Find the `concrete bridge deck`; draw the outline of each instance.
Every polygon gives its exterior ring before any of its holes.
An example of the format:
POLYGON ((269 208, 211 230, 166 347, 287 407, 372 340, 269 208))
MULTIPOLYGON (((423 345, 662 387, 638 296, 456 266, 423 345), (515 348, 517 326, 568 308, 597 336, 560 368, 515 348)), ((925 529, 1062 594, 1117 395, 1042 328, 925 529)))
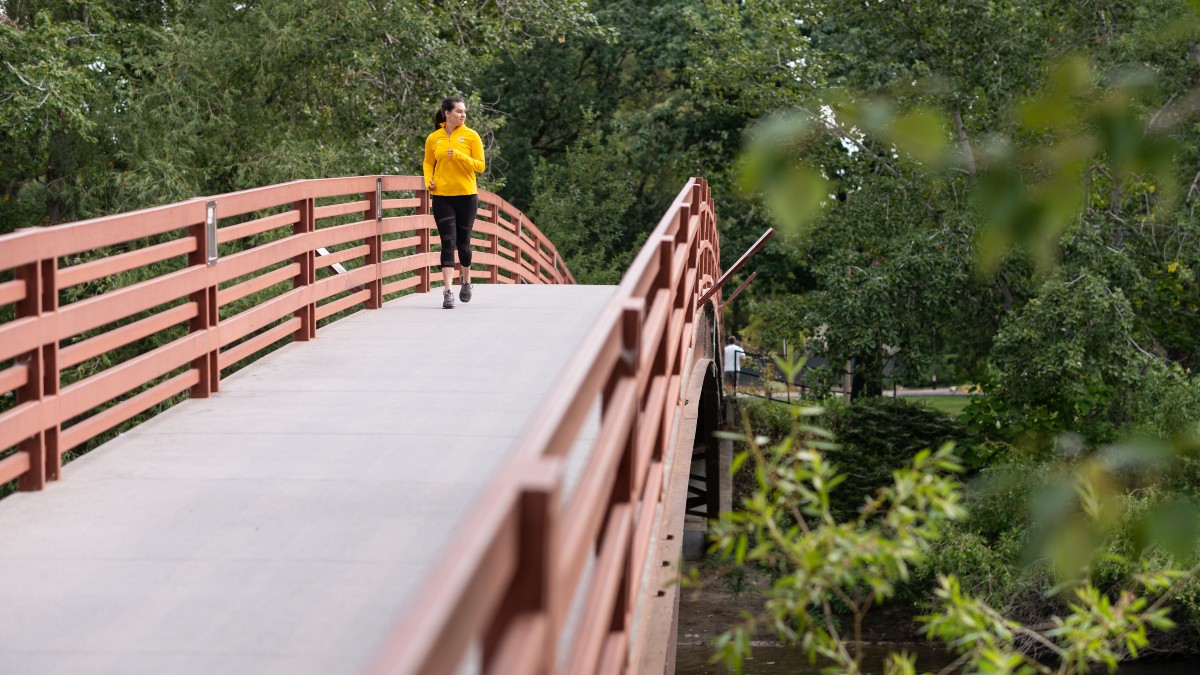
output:
POLYGON ((323 327, 315 342, 291 344, 221 381, 221 391, 211 398, 186 401, 71 464, 66 479, 43 492, 14 494, 0 504, 0 673, 238 673, 323 674, 360 672, 437 561, 438 556, 542 399, 615 287, 479 285, 474 300, 451 311, 440 310, 440 292, 412 295, 323 327))

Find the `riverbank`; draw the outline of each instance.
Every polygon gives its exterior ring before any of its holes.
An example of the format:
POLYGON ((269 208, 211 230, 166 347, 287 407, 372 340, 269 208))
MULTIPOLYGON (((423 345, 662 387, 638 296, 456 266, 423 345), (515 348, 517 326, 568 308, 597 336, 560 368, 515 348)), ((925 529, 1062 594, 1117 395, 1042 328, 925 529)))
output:
MULTIPOLYGON (((761 612, 765 600, 761 590, 767 584, 765 579, 740 579, 722 574, 716 566, 704 563, 690 563, 684 571, 685 577, 695 567, 699 583, 681 593, 676 668, 675 675, 728 675, 729 671, 721 664, 712 664, 713 640, 728 629, 744 620, 744 615, 761 612)), ((882 675, 884 661, 891 652, 902 651, 917 655, 917 672, 936 672, 954 660, 954 655, 938 646, 922 640, 916 623, 909 617, 890 614, 885 610, 873 612, 864 628, 864 675, 882 675)), ((762 633, 752 641, 753 655, 745 664, 743 675, 821 675, 824 663, 811 664, 802 650, 781 644, 771 633, 762 633)), ((1200 672, 1200 659, 1145 660, 1121 665, 1117 675, 1194 675, 1200 672)))
MULTIPOLYGON (((764 602, 761 590, 767 583, 766 579, 739 578, 725 575, 714 565, 703 563, 690 563, 685 575, 693 568, 697 571, 698 585, 684 590, 681 596, 676 668, 675 675, 728 675, 723 665, 711 663, 713 639, 743 620, 745 615, 761 612, 764 602)), ((882 673, 883 660, 893 651, 904 650, 918 654, 919 669, 936 670, 952 660, 943 650, 931 648, 919 640, 916 624, 907 619, 880 613, 864 629, 867 656, 864 668, 867 673, 882 673)), ((745 664, 744 675, 819 675, 824 664, 810 664, 805 654, 795 648, 781 644, 772 633, 763 632, 752 641, 755 653, 745 664)))
MULTIPOLYGON (((769 584, 765 578, 739 577, 723 574, 717 566, 701 562, 687 564, 685 576, 695 569, 699 581, 695 586, 684 589, 681 596, 678 641, 680 645, 707 646, 722 633, 744 620, 744 615, 761 612, 764 605, 764 596, 761 590, 769 584)), ((864 628, 864 642, 869 644, 908 645, 922 644, 917 624, 910 619, 887 612, 886 607, 873 612, 864 628)), ((753 644, 766 647, 782 646, 771 632, 766 632, 756 637, 753 644)))

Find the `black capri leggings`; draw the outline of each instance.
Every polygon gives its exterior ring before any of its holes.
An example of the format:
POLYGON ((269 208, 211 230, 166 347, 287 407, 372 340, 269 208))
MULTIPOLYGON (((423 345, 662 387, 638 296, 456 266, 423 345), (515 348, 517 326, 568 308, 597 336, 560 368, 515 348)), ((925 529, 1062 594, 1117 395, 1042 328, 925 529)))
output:
POLYGON ((441 242, 440 263, 442 268, 454 266, 454 251, 458 251, 459 263, 464 267, 470 267, 472 253, 470 245, 472 232, 477 213, 478 198, 476 194, 469 195, 443 196, 432 195, 432 214, 437 224, 441 242))

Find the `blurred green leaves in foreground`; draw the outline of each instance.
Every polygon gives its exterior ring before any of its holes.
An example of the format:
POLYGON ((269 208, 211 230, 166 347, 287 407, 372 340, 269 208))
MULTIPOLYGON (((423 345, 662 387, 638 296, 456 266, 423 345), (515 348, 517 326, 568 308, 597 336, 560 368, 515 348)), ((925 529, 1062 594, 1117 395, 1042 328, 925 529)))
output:
MULTIPOLYGON (((716 645, 735 667, 756 631, 766 630, 836 664, 832 671, 858 674, 863 615, 889 599, 893 612, 922 614, 926 632, 963 656, 948 671, 1014 673, 1086 672, 1155 651, 1195 653, 1200 619, 1197 537, 1200 532, 1200 407, 1195 276, 1200 238, 1197 161, 1200 156, 1200 1, 1129 0, 1120 16, 1080 19, 1063 3, 844 3, 831 24, 813 27, 814 46, 836 54, 802 110, 773 116, 753 130, 739 169, 742 187, 761 198, 797 249, 795 298, 760 300, 776 337, 821 337, 807 347, 863 377, 852 409, 882 393, 882 354, 896 354, 914 372, 942 374, 952 353, 959 381, 983 384, 964 417, 974 435, 958 445, 973 475, 966 479, 946 450, 877 466, 893 478, 882 489, 854 490, 851 481, 864 470, 847 432, 836 438, 797 416, 789 436, 739 438, 758 487, 718 529, 716 552, 736 565, 750 561, 765 579, 766 606, 716 645), (829 507, 849 491, 856 511, 847 515, 829 507)), ((889 673, 920 673, 911 655, 896 655, 889 673)))
POLYGON ((1176 207, 1180 191, 1174 157, 1178 147, 1169 133, 1192 115, 1200 104, 1200 91, 1173 98, 1163 108, 1149 108, 1155 89, 1154 73, 1136 66, 1102 76, 1085 56, 1065 56, 1053 62, 1040 89, 1010 109, 1005 133, 994 132, 971 143, 962 135, 956 144, 949 122, 951 113, 920 101, 937 99, 939 84, 933 80, 893 96, 857 96, 845 91, 827 91, 819 111, 799 111, 767 119, 751 132, 740 170, 742 188, 761 195, 785 233, 803 235, 820 214, 845 196, 834 194, 827 149, 829 142, 839 143, 846 156, 871 159, 898 181, 934 179, 947 174, 967 175, 979 221, 976 237, 976 254, 980 270, 990 275, 1013 249, 1026 252, 1043 273, 1056 265, 1060 237, 1078 218, 1094 186, 1088 184, 1094 170, 1105 176, 1114 201, 1126 182, 1136 177, 1156 194, 1154 208, 1164 212, 1176 207), (902 106, 897 101, 915 98, 919 102, 902 106))
MULTIPOLYGON (((1033 494, 1039 533, 1028 541, 1026 566, 1050 577, 1057 608, 1050 616, 1020 614, 1019 604, 991 597, 988 586, 968 577, 980 571, 934 569, 932 597, 925 615, 917 618, 923 633, 960 657, 941 672, 1083 675, 1137 656, 1151 647, 1153 632, 1173 630, 1171 599, 1186 589, 1195 590, 1197 527, 1200 516, 1194 503, 1174 497, 1164 488, 1183 461, 1200 456, 1198 438, 1168 442, 1131 440, 1068 461, 1033 494), (1099 568, 1115 566, 1125 571, 1115 579, 1099 568)), ((972 518, 959 477, 964 472, 951 444, 919 452, 909 463, 893 470, 891 482, 863 498, 855 515, 841 519, 831 510, 832 496, 856 467, 838 465, 841 447, 831 433, 814 423, 822 408, 789 408, 791 432, 777 441, 750 433, 720 433, 738 444, 733 469, 747 463, 753 468, 755 488, 736 511, 710 523, 713 552, 735 566, 753 563, 769 577, 763 609, 715 640, 715 658, 740 673, 751 650, 751 641, 765 630, 829 664, 826 672, 858 675, 862 670, 865 619, 872 609, 893 599, 927 570, 932 553, 959 546, 964 521, 972 518)), ((914 675, 920 671, 915 654, 894 653, 884 667, 887 675, 914 675)))

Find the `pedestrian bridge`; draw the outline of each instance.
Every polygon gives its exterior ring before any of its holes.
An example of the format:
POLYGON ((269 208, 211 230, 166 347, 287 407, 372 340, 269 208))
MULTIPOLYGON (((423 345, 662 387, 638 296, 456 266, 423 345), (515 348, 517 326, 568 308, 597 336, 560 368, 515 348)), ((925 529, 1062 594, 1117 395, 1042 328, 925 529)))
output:
POLYGON ((0 673, 673 673, 678 564, 694 447, 716 465, 721 284, 714 205, 704 180, 688 181, 618 286, 578 286, 551 242, 515 208, 484 192, 476 228, 475 298, 451 311, 441 310, 435 227, 419 177, 373 176, 294 182, 0 237, 0 482, 19 489, 0 501, 0 673))

